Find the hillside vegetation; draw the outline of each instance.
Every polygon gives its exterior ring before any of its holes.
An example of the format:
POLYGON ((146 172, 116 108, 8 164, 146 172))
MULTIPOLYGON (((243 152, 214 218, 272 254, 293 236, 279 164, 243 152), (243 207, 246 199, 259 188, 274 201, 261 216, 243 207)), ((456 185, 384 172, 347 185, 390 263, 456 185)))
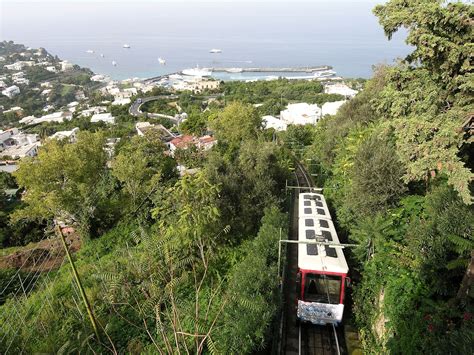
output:
POLYGON ((318 163, 314 168, 336 212, 341 232, 345 231, 350 241, 360 245, 351 254, 355 266, 354 313, 368 353, 413 354, 417 353, 466 354, 471 352, 474 341, 472 274, 473 263, 471 252, 474 248, 474 215, 472 206, 473 152, 472 128, 466 131, 464 125, 473 112, 473 7, 467 4, 436 1, 392 0, 374 10, 388 37, 403 26, 408 29, 407 41, 415 50, 403 61, 393 67, 379 66, 359 96, 344 105, 336 116, 323 119, 317 126, 313 142, 306 156, 318 163))

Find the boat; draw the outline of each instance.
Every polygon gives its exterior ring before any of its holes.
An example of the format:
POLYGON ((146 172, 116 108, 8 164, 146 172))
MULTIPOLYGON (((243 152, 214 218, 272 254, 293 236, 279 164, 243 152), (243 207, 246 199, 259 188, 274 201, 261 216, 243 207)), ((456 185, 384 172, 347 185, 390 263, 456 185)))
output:
POLYGON ((335 75, 337 73, 333 70, 325 70, 317 72, 314 73, 314 77, 330 77, 335 75))
POLYGON ((116 61, 112 61, 112 64, 113 66, 117 66, 117 62, 116 61))
POLYGON ((105 54, 100 54, 100 58, 101 56, 103 59, 104 55, 105 54))
POLYGON ((85 52, 88 53, 93 54, 94 52, 94 50, 89 49, 85 52))
POLYGON ((225 70, 227 71, 225 72, 232 73, 240 73, 244 70, 241 68, 229 68, 225 70))
POLYGON ((125 44, 124 43, 123 48, 125 48, 129 49, 130 47, 130 45, 129 44, 125 44))
POLYGON ((208 52, 215 54, 218 53, 222 53, 222 50, 220 49, 214 49, 216 48, 212 49, 208 52))
POLYGON ((160 57, 159 56, 158 60, 161 65, 165 65, 166 64, 166 60, 160 57))
POLYGON ((211 76, 212 72, 212 71, 206 68, 199 68, 199 66, 196 66, 196 68, 188 69, 184 69, 182 72, 182 74, 190 76, 194 76, 201 77, 211 76))

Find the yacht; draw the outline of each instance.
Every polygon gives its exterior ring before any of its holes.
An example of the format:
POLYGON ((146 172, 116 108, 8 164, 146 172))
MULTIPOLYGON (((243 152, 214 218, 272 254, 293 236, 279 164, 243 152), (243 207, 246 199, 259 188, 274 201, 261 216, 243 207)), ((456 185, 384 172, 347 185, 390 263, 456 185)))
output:
POLYGON ((125 44, 124 43, 123 48, 125 48, 129 49, 130 47, 130 45, 129 44, 125 44))
POLYGON ((229 68, 225 70, 229 73, 240 73, 244 70, 241 68, 229 68))
POLYGON ((104 55, 105 54, 100 54, 100 58, 101 56, 103 59, 104 55))
POLYGON ((317 72, 314 73, 314 77, 330 77, 335 75, 337 73, 333 70, 325 70, 317 72))
POLYGON ((117 62, 116 61, 112 61, 112 64, 113 66, 117 66, 117 62))
POLYGON ((184 69, 182 72, 182 74, 190 76, 194 76, 201 77, 211 76, 212 72, 210 69, 204 68, 199 68, 199 66, 196 66, 196 68, 188 69, 184 69))
POLYGON ((212 49, 208 52, 215 54, 218 53, 222 53, 222 50, 220 49, 214 49, 216 48, 212 49))
POLYGON ((94 50, 89 49, 85 52, 88 53, 93 54, 94 52, 94 50))
POLYGON ((160 57, 158 58, 159 64, 164 65, 166 65, 166 60, 160 57))

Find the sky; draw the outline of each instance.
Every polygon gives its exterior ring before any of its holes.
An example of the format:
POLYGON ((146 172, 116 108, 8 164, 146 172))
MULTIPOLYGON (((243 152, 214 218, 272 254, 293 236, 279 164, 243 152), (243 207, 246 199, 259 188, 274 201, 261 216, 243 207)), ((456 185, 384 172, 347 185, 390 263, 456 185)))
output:
MULTIPOLYGON (((249 3, 247 2, 256 3, 273 3, 277 2, 282 3, 305 2, 314 3, 322 2, 343 3, 353 3, 357 2, 366 3, 374 3, 372 4, 383 3, 387 0, 299 0, 295 1, 285 0, 171 0, 137 0, 132 2, 134 3, 138 2, 157 3, 166 3, 175 2, 192 3, 215 2, 220 3, 224 2, 243 3, 249 3)), ((19 2, 28 3, 63 2, 66 0, 0 0, 0 3, 5 3, 10 2, 21 3, 19 2)), ((101 2, 108 2, 112 3, 121 2, 125 2, 132 3, 130 0, 67 0, 71 2, 81 3, 94 2, 94 3, 101 2)))

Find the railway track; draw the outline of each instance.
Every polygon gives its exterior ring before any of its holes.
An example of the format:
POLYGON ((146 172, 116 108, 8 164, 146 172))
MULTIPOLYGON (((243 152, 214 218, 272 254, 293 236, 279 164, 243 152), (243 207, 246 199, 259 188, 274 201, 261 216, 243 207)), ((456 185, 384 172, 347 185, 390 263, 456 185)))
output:
MULTIPOLYGON (((287 244, 287 257, 283 290, 284 294, 283 326, 281 346, 281 354, 314 355, 312 354, 333 355, 344 354, 345 352, 339 341, 342 337, 338 333, 341 331, 334 326, 320 326, 309 324, 303 324, 297 321, 296 314, 296 281, 298 254, 298 248, 296 244, 287 244)), ((298 192, 306 190, 303 187, 313 188, 312 179, 301 165, 298 162, 295 171, 295 175, 297 186, 302 189, 296 192, 293 199, 291 218, 292 221, 291 226, 290 239, 298 240, 298 192)))

